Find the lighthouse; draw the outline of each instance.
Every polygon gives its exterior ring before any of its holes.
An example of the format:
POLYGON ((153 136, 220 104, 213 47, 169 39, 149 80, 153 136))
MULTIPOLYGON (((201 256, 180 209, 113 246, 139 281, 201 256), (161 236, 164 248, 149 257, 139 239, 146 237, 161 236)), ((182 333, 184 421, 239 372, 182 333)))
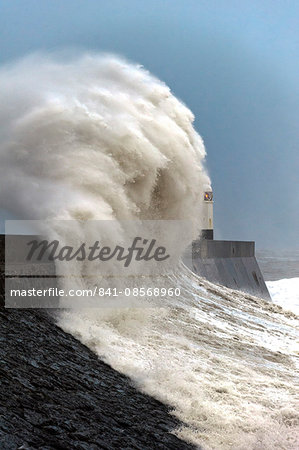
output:
POLYGON ((202 224, 202 233, 201 235, 202 239, 206 239, 213 240, 213 194, 212 190, 208 190, 204 192, 202 216, 203 217, 202 224))

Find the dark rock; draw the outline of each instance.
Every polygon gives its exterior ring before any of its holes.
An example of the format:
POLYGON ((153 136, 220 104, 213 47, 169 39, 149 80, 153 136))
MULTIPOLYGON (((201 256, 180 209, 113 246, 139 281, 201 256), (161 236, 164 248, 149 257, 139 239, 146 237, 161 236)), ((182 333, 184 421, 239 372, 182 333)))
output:
POLYGON ((54 318, 47 311, 27 310, 5 310, 2 305, 0 309, 0 374, 1 378, 0 393, 0 448, 4 450, 26 449, 30 450, 41 449, 46 450, 59 449, 64 450, 131 449, 190 449, 194 447, 171 434, 172 430, 180 425, 179 421, 169 413, 169 408, 155 399, 137 391, 128 378, 120 374, 98 359, 96 355, 74 338, 56 326, 54 318))

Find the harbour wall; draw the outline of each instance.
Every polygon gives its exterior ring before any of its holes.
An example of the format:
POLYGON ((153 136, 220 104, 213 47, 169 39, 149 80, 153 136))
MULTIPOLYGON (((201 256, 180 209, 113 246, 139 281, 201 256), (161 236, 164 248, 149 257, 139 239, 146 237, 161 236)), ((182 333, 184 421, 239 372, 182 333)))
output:
POLYGON ((245 292, 270 300, 271 298, 266 285, 261 271, 255 257, 255 242, 215 240, 202 239, 200 240, 195 240, 192 245, 192 258, 184 258, 184 263, 195 273, 218 285, 222 285, 229 288, 245 292))

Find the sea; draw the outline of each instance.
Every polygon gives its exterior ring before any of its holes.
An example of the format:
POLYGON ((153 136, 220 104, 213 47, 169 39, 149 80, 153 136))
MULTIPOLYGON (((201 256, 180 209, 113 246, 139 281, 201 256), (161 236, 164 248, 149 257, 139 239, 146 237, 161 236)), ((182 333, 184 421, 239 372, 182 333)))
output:
POLYGON ((299 250, 282 250, 278 251, 264 250, 258 250, 256 253, 256 258, 261 269, 273 302, 281 306, 286 309, 289 309, 299 315, 299 250))
POLYGON ((209 283, 182 266, 168 281, 167 286, 180 286, 182 294, 180 298, 165 300, 163 305, 154 305, 150 308, 103 311, 64 311, 57 322, 65 331, 70 332, 115 369, 129 376, 138 388, 167 404, 184 425, 175 431, 178 436, 204 450, 284 450, 297 450, 299 446, 298 381, 298 336, 299 252, 293 251, 280 252, 258 251, 257 257, 272 298, 271 302, 209 283))

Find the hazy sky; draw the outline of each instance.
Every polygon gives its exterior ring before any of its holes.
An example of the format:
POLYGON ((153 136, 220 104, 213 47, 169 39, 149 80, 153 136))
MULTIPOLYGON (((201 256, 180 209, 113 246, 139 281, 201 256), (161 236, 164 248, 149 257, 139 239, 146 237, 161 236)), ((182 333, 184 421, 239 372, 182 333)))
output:
POLYGON ((0 64, 40 49, 51 51, 63 48, 85 49, 114 52, 141 64, 167 83, 175 94, 189 106, 196 116, 195 126, 204 139, 207 150, 207 165, 213 182, 216 237, 227 239, 256 240, 258 248, 299 248, 299 173, 298 128, 299 95, 298 91, 299 65, 298 53, 299 4, 296 0, 57 0, 0 0, 0 64))

